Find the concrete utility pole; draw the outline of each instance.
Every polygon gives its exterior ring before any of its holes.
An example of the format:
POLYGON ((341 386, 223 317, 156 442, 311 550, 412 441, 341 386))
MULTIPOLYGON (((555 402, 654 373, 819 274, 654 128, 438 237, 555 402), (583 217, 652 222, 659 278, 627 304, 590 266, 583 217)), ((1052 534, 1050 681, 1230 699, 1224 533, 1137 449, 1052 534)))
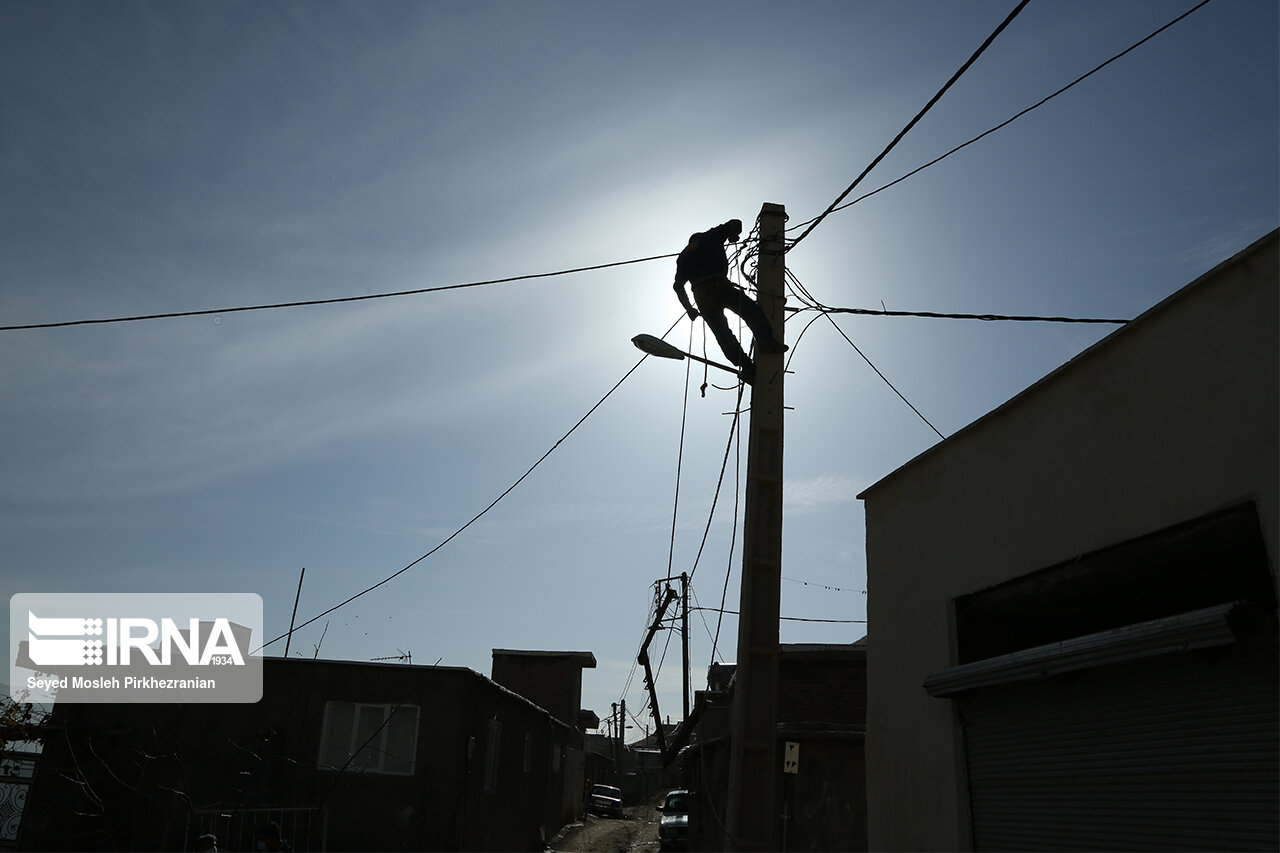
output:
POLYGON ((613 738, 613 754, 615 767, 619 766, 621 751, 620 743, 622 738, 620 723, 618 716, 618 703, 612 703, 612 715, 610 721, 613 738))
POLYGON ((682 638, 682 687, 683 715, 682 720, 687 721, 690 715, 690 697, 689 693, 690 677, 689 642, 689 603, 688 572, 682 572, 680 576, 682 591, 682 626, 681 630, 682 638))
MULTIPOLYGON (((737 665, 731 715, 731 739, 725 849, 744 851, 777 850, 776 777, 780 771, 776 747, 778 661, 782 540, 784 354, 763 352, 757 345, 751 397, 737 665)), ((764 203, 759 217, 761 245, 757 269, 758 302, 773 326, 775 336, 784 343, 785 265, 785 208, 779 204, 764 203)))

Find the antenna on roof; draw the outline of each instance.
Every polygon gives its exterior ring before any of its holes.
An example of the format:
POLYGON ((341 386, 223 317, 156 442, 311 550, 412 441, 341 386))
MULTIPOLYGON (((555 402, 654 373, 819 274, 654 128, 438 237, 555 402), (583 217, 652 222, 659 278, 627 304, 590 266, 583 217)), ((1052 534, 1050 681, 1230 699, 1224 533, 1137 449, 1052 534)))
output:
POLYGON ((411 652, 400 650, 397 646, 397 655, 371 658, 370 660, 375 662, 390 661, 394 660, 409 664, 412 664, 412 657, 411 652))

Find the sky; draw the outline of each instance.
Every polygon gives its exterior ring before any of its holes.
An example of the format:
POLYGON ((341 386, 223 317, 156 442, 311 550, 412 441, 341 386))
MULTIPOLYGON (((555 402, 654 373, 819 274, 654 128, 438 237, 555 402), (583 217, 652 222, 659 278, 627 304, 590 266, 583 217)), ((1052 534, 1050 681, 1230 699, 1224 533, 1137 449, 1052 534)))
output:
MULTIPOLYGON (((794 227, 824 211, 1014 8, 1014 1, 591 4, 587 2, 107 2, 0 3, 0 325, 38 324, 368 295, 573 269, 677 253, 689 234, 737 217, 750 225, 766 202, 784 205, 794 227)), ((738 609, 744 453, 731 452, 715 515, 710 514, 737 402, 731 376, 681 362, 641 358, 629 339, 649 332, 719 361, 715 340, 681 316, 670 258, 585 272, 371 301, 93 325, 0 331, 0 578, 6 599, 17 593, 242 592, 262 595, 267 640, 287 632, 301 569, 300 624, 412 564, 506 495, 458 536, 391 581, 295 632, 289 656, 360 660, 398 656, 490 673, 492 648, 592 651, 599 665, 583 674, 583 705, 604 717, 621 697, 643 727, 644 687, 634 664, 661 577, 693 572, 692 687, 702 689, 710 660, 734 660, 738 609)), ((1280 218, 1280 13, 1272 0, 1214 0, 1164 33, 1018 121, 887 190, 828 217, 787 255, 788 270, 827 306, 1131 319, 1276 227, 1280 218)), ((993 410, 1116 327, 836 315, 836 324, 920 415, 818 314, 789 321, 781 642, 846 644, 867 635, 863 508, 856 495, 941 439, 993 410)), ((882 186, 1025 109, 1191 8, 1193 0, 1032 2, 851 195, 882 186)), ((655 641, 661 715, 680 717, 679 638, 664 630, 655 641)))

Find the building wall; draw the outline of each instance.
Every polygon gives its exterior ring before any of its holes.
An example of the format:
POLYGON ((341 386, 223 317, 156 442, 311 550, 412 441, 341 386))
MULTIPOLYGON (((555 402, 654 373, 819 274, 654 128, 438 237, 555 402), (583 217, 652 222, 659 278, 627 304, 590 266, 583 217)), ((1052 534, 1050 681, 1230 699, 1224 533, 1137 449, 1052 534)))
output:
POLYGON ((776 789, 785 814, 785 851, 867 851, 866 785, 863 732, 786 730, 779 732, 779 746, 789 742, 798 744, 798 773, 779 775, 776 789))
POLYGON ((778 684, 778 723, 818 721, 856 726, 861 731, 866 719, 866 649, 864 643, 846 645, 812 645, 784 644, 780 645, 778 684))
MULTIPOLYGON (((777 736, 775 783, 779 810, 778 844, 785 850, 860 851, 868 850, 864 734, 859 731, 783 725, 777 736), (796 774, 783 773, 781 757, 787 742, 798 744, 799 764, 796 774)), ((702 851, 734 849, 726 840, 725 819, 729 778, 729 739, 715 738, 688 749, 683 757, 682 784, 692 792, 690 823, 690 849, 702 851)))
POLYGON ((556 655, 549 653, 506 652, 496 649, 493 654, 492 677, 493 681, 546 709, 559 719, 572 727, 577 727, 581 700, 582 669, 584 665, 595 666, 594 658, 583 653, 556 655), (591 659, 589 664, 584 663, 583 658, 591 659))
MULTIPOLYGON (((778 840, 789 850, 867 850, 866 778, 864 760, 867 644, 865 639, 850 645, 782 644, 779 649, 778 727, 775 766, 779 815, 778 840), (783 773, 782 757, 788 742, 799 744, 798 773, 783 773)), ((693 793, 691 817, 691 848, 697 850, 731 849, 726 842, 724 823, 729 777, 729 696, 721 692, 698 692, 696 701, 701 709, 696 743, 681 754, 681 783, 693 793)))
MULTIPOLYGON (((30 796, 20 844, 23 849, 187 849, 201 823, 214 815, 268 807, 324 808, 326 849, 536 850, 577 812, 572 803, 580 796, 582 761, 574 758, 577 733, 531 703, 468 669, 270 659, 265 661, 263 700, 255 705, 55 705, 53 727, 30 796), (393 775, 318 767, 326 703, 331 700, 419 707, 413 774, 393 775)), ((296 849, 320 849, 320 838, 293 837, 296 849)), ((218 825, 222 849, 245 849, 243 840, 229 839, 218 825)))
POLYGON ((871 849, 960 850, 970 845, 961 737, 949 702, 931 699, 921 687, 927 675, 959 663, 951 606, 955 598, 1229 507, 1251 502, 1257 507, 1274 583, 1280 541, 1277 460, 1279 371, 1277 237, 1272 234, 1084 353, 1005 405, 895 472, 865 492, 870 623, 877 639, 868 664, 867 774, 871 849))

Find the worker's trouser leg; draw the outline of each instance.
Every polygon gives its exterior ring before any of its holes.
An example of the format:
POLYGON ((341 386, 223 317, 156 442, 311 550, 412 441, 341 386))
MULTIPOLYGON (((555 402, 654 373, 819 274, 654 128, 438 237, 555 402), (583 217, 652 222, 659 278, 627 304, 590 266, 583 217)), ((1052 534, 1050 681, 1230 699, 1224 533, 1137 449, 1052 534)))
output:
POLYGON ((772 326, 759 305, 748 295, 731 284, 727 278, 705 280, 692 284, 693 295, 699 311, 711 330, 725 355, 733 364, 744 368, 750 366, 751 361, 730 328, 724 312, 729 309, 743 319, 751 329, 756 340, 773 340, 772 326))

